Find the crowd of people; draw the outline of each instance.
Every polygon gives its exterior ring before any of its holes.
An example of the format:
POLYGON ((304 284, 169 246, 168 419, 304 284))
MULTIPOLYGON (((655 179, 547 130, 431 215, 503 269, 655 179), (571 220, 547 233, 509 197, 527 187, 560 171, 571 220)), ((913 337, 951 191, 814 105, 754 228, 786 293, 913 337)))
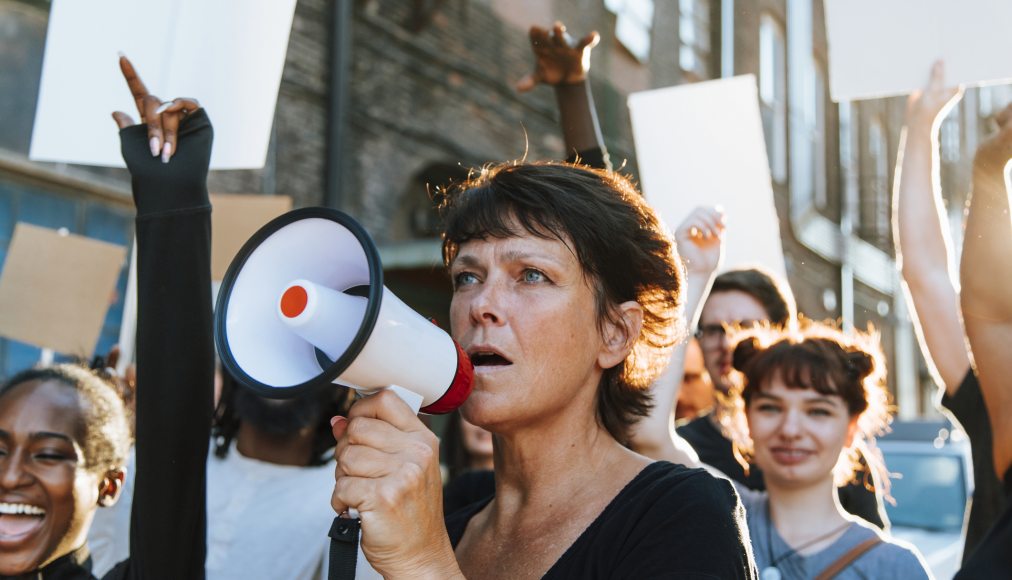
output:
MULTIPOLYGON (((530 30, 537 68, 517 88, 551 85, 557 95, 568 160, 491 164, 441 191, 444 261, 452 282, 451 333, 474 362, 475 389, 440 439, 399 397, 388 391, 355 400, 340 386, 285 400, 265 399, 216 370, 211 326, 210 213, 206 183, 213 132, 210 115, 193 99, 164 100, 150 94, 127 58, 119 61, 142 121, 115 112, 137 208, 138 304, 136 392, 104 368, 65 364, 27 369, 0 385, 0 578, 326 578, 328 526, 334 515, 355 511, 362 522, 361 548, 372 567, 388 578, 920 578, 932 576, 916 548, 893 539, 883 506, 891 473, 873 444, 892 419, 884 358, 875 330, 849 330, 803 317, 785 281, 759 267, 721 271, 726 215, 720 207, 698 207, 671 233, 626 176, 612 170, 597 123, 588 77, 595 33, 574 42, 559 24, 530 30)), ((952 273, 938 178, 938 124, 962 93, 946 86, 940 63, 925 88, 910 97, 895 196, 896 251, 923 352, 939 385, 940 401, 970 436, 976 490, 968 514, 960 579, 1012 577, 1012 514, 1007 504, 1012 482, 1011 365, 1003 346, 1012 340, 1012 235, 1005 169, 1012 156, 1012 106, 997 117, 999 129, 976 153, 960 273, 952 273)))

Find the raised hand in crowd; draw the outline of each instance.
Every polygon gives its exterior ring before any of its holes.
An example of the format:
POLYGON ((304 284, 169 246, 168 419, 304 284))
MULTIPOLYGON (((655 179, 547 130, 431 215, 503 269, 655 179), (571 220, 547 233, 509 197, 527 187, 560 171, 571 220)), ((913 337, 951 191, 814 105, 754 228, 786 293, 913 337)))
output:
MULTIPOLYGON (((204 578, 205 522, 204 468, 210 425, 214 354, 210 320, 210 210, 205 180, 210 153, 211 129, 205 115, 170 129, 193 142, 187 144, 191 165, 165 164, 157 156, 172 157, 172 148, 152 148, 147 127, 130 127, 127 115, 116 113, 124 156, 131 174, 137 211, 138 301, 137 353, 139 390, 136 400, 137 422, 135 444, 138 469, 127 557, 103 578, 204 578)), ((3 548, 0 552, 0 576, 94 580, 86 538, 97 508, 114 504, 122 488, 130 441, 128 416, 116 386, 103 380, 100 372, 73 365, 54 365, 22 371, 0 386, 0 458, 3 464, 0 490, 5 502, 33 509, 25 513, 4 515, 3 548)), ((125 58, 120 61, 143 116, 154 121, 146 90, 125 58)), ((159 139, 166 135, 164 123, 160 125, 159 139)))
POLYGON ((932 67, 930 80, 925 88, 912 94, 907 103, 906 127, 895 184, 894 207, 894 239, 897 258, 911 303, 922 351, 937 383, 951 395, 956 392, 970 368, 969 358, 966 352, 954 278, 955 274, 950 269, 951 246, 947 233, 945 210, 940 191, 938 154, 938 136, 941 122, 962 96, 962 88, 945 87, 943 63, 939 62, 932 67))
MULTIPOLYGON (((180 98, 164 102, 150 93, 127 57, 121 56, 119 62, 121 70, 133 97, 142 123, 147 126, 148 143, 152 157, 159 157, 163 163, 168 163, 178 149, 178 136, 180 123, 186 116, 201 108, 196 99, 180 98)), ((116 111, 111 114, 121 130, 135 124, 131 116, 121 111, 116 111)))
POLYGON ((685 265, 687 277, 696 277, 701 280, 709 280, 722 263, 724 251, 724 234, 726 223, 726 214, 720 206, 702 206, 694 209, 675 230, 675 237, 679 254, 685 265))
MULTIPOLYGON (((684 306, 688 328, 695 328, 703 299, 723 258, 726 215, 720 206, 702 206, 694 209, 675 230, 676 245, 686 270, 686 288, 684 306)), ((674 407, 683 375, 687 341, 682 341, 672 352, 667 368, 651 387, 654 403, 650 414, 636 424, 633 434, 633 449, 648 457, 689 465, 697 464, 699 459, 692 447, 677 434, 674 428, 674 407)))
POLYGON ((600 36, 596 31, 592 31, 578 41, 574 40, 561 22, 556 22, 550 30, 533 25, 529 32, 532 49, 537 59, 535 70, 517 82, 516 89, 522 92, 530 91, 539 83, 551 85, 572 85, 581 84, 588 78, 591 51, 600 42, 600 36))
POLYGON ((998 132, 979 146, 973 162, 973 187, 967 222, 960 272, 961 282, 961 306, 968 339, 994 432, 994 468, 1002 476, 1012 464, 1012 424, 1007 420, 1012 414, 1012 391, 1008 384, 1008 377, 1012 375, 1012 359, 1008 355, 1008 344, 1012 343, 1012 230, 1006 169, 1012 156, 1012 104, 997 115, 998 132))
MULTIPOLYGON (((995 475, 1004 477, 1006 494, 1012 482, 1012 424, 1008 420, 1012 413, 1012 388, 1008 385, 1012 372, 1012 359, 1008 355, 1008 346, 1012 340, 1012 229, 1007 172, 1012 153, 1012 104, 997 115, 998 132, 979 146, 974 159, 972 193, 967 220, 960 271, 961 289, 960 302, 967 337, 993 433, 992 468, 995 475)), ((1012 531, 1012 514, 1006 502, 1005 508, 964 563, 956 578, 1007 577, 1012 569, 1012 560, 1008 548, 1012 531)), ((971 438, 975 455, 980 452, 971 438)))
POLYGON ((978 380, 971 367, 960 310, 958 292, 952 265, 945 206, 941 195, 938 135, 941 122, 963 94, 961 88, 945 87, 943 63, 939 62, 932 67, 930 80, 925 88, 912 94, 908 100, 906 129, 902 141, 895 182, 894 205, 894 233, 896 254, 922 353, 940 391, 940 402, 962 426, 971 443, 975 487, 967 516, 963 560, 969 556, 1005 506, 1005 497, 1000 482, 994 472, 992 456, 993 434, 978 380))
POLYGON ((136 474, 130 532, 130 563, 144 577, 204 578, 206 506, 205 465, 210 434, 214 377, 214 348, 211 330, 210 259, 210 205, 206 182, 213 134, 209 119, 196 101, 182 98, 165 104, 149 92, 127 57, 120 57, 119 65, 144 124, 132 126, 133 120, 125 113, 117 111, 112 116, 120 130, 123 155, 130 173, 136 207, 138 319, 137 337, 136 474))
POLYGON ((536 58, 534 71, 523 77, 516 85, 517 90, 523 92, 532 90, 539 84, 551 85, 555 90, 560 114, 567 156, 579 155, 588 165, 605 167, 608 163, 607 156, 603 153, 604 143, 597 118, 588 80, 592 49, 598 44, 600 37, 596 31, 589 33, 577 42, 571 37, 562 23, 556 22, 550 30, 536 26, 531 27, 529 34, 532 50, 536 58), (603 152, 594 154, 595 149, 603 152))

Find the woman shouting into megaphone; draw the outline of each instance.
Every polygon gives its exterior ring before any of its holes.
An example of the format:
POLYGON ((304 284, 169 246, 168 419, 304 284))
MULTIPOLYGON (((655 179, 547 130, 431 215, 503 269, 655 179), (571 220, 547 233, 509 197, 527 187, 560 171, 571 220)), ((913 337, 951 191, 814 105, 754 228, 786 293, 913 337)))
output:
POLYGON ((741 505, 730 484, 699 470, 648 459, 625 448, 631 425, 650 409, 649 387, 679 336, 682 269, 669 235, 629 181, 617 173, 561 163, 492 165, 450 192, 442 203, 446 218, 443 253, 453 284, 451 331, 475 364, 475 388, 461 412, 468 421, 494 433, 495 496, 442 519, 437 439, 392 392, 361 400, 333 423, 338 463, 332 505, 338 513, 355 508, 362 518, 362 549, 374 568, 388 578, 494 577, 498 578, 649 577, 695 574, 725 578, 749 578, 754 572, 741 505))

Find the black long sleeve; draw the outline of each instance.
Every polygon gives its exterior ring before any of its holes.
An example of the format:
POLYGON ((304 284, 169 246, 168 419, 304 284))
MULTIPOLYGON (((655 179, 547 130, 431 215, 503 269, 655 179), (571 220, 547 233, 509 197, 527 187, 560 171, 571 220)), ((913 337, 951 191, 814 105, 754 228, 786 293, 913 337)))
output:
POLYGON ((146 126, 140 125, 121 130, 122 152, 130 170, 137 213, 138 287, 136 437, 136 484, 131 518, 130 559, 113 569, 107 577, 128 578, 203 579, 206 548, 206 461, 212 414, 214 359, 210 270, 210 206, 206 185, 213 131, 207 115, 200 109, 182 122, 176 156, 167 165, 149 154, 146 126))

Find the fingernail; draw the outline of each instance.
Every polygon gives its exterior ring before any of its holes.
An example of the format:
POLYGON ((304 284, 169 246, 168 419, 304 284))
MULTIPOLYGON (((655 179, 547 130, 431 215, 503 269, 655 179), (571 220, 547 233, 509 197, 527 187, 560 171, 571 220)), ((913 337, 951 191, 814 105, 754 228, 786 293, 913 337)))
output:
POLYGON ((122 51, 117 51, 117 54, 119 58, 126 58, 126 56, 124 52, 122 51))
POLYGON ((153 157, 157 157, 161 148, 158 137, 152 137, 149 142, 151 153, 153 157))
POLYGON ((161 114, 171 106, 173 105, 173 101, 168 101, 163 103, 156 109, 155 114, 161 114))
POLYGON ((170 159, 172 151, 172 143, 166 143, 163 149, 161 159, 163 163, 168 163, 170 159))

